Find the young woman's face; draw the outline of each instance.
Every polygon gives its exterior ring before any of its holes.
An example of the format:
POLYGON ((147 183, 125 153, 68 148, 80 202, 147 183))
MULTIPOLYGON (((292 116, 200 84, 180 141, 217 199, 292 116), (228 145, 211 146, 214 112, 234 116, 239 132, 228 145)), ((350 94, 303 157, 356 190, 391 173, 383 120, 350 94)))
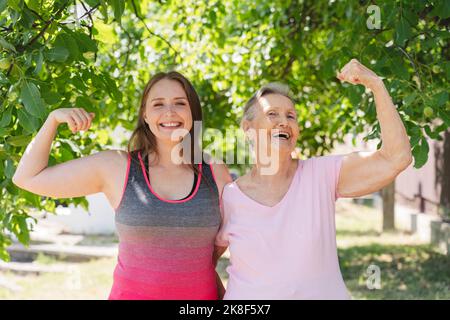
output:
POLYGON ((181 84, 177 80, 163 79, 153 85, 148 94, 145 109, 144 118, 150 129, 157 139, 168 142, 178 142, 172 140, 172 133, 178 129, 183 129, 190 131, 193 123, 191 110, 187 96, 181 84))
POLYGON ((258 102, 254 107, 255 116, 252 121, 247 122, 245 129, 254 129, 257 134, 256 139, 257 146, 261 147, 266 144, 260 141, 261 137, 258 133, 258 131, 262 132, 267 142, 268 147, 272 145, 276 142, 280 151, 285 152, 292 152, 295 148, 299 133, 299 129, 296 111, 292 102, 289 98, 280 94, 267 94, 260 98, 258 102))

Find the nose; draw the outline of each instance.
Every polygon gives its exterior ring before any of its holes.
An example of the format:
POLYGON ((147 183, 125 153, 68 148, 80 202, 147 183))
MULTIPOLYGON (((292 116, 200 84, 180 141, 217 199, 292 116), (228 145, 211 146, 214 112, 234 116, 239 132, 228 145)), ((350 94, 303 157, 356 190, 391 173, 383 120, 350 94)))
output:
POLYGON ((167 108, 166 109, 166 113, 170 114, 174 113, 174 105, 172 104, 168 104, 167 108))
POLYGON ((288 125, 288 121, 286 117, 285 116, 281 116, 279 119, 278 126, 283 127, 287 127, 288 125))

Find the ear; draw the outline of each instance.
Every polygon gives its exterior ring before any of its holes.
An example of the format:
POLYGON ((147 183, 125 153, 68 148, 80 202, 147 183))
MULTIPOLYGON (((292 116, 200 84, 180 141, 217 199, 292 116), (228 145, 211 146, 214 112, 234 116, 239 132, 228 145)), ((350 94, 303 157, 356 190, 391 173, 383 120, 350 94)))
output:
POLYGON ((242 123, 242 128, 245 134, 248 131, 251 126, 251 125, 250 121, 246 120, 243 120, 242 123))

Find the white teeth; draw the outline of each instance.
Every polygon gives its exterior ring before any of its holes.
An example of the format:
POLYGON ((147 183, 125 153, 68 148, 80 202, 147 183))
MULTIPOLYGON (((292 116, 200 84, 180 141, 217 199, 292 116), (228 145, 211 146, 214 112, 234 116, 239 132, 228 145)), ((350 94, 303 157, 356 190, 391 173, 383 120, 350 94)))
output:
POLYGON ((170 122, 166 123, 161 123, 160 125, 164 127, 177 127, 181 125, 181 123, 179 122, 170 122))
POLYGON ((273 137, 277 138, 288 139, 290 138, 290 134, 285 132, 281 132, 274 134, 273 137))

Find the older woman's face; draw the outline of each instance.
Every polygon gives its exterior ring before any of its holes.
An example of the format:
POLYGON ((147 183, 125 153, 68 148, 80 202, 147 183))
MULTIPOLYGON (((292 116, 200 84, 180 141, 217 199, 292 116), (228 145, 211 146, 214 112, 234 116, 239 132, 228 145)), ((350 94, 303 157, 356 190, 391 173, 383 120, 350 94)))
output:
MULTIPOLYGON (((279 94, 267 94, 260 98, 258 102, 254 107, 255 115, 252 121, 250 121, 245 125, 249 129, 254 129, 257 131, 262 130, 267 134, 263 135, 267 138, 267 145, 270 146, 276 141, 280 151, 287 151, 291 152, 294 150, 299 134, 299 129, 296 111, 292 102, 289 98, 279 94)), ((259 137, 257 143, 260 145, 259 137)))

